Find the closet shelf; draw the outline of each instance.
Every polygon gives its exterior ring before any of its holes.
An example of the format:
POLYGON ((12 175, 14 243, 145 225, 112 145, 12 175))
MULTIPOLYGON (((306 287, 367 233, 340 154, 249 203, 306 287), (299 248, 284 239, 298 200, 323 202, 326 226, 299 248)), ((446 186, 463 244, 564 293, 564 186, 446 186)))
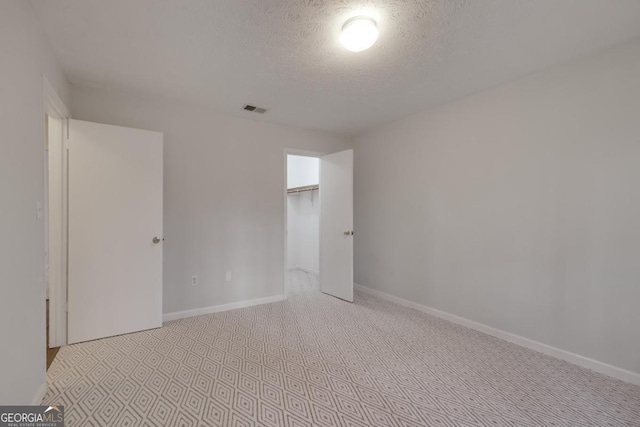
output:
POLYGON ((290 194, 294 194, 309 191, 319 190, 319 185, 309 185, 311 186, 306 186, 291 188, 287 189, 287 193, 290 194))

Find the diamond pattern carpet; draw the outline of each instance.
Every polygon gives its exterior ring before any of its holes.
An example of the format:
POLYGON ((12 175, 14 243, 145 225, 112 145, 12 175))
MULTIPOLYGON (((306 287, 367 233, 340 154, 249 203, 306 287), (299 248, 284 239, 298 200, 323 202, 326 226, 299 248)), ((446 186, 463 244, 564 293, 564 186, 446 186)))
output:
POLYGON ((640 426, 640 388, 463 327, 362 293, 356 293, 356 303, 350 304, 320 293, 316 276, 294 270, 290 295, 287 301, 169 322, 163 328, 63 347, 48 372, 48 389, 42 404, 64 404, 67 426, 522 426, 640 426))

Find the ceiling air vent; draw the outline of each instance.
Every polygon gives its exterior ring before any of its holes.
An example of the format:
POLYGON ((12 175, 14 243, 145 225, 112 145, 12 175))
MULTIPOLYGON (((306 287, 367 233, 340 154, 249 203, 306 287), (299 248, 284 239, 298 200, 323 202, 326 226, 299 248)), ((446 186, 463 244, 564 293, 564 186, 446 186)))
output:
POLYGON ((253 112, 261 114, 264 114, 267 110, 264 108, 258 107, 251 105, 245 105, 243 108, 244 110, 253 112))

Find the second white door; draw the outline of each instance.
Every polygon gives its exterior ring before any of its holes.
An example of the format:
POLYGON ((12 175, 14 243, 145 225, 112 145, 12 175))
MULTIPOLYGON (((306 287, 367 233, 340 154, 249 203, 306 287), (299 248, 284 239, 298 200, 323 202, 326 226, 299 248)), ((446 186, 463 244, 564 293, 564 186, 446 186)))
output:
POLYGON ((353 303, 353 154, 353 149, 321 156, 320 169, 320 191, 321 195, 320 216, 320 288, 323 292, 353 303))

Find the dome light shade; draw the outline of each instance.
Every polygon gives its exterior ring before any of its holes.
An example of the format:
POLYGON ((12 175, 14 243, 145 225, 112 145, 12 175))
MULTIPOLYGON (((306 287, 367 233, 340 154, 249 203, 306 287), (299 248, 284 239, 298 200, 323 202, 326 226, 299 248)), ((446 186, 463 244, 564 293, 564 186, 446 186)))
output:
POLYGON ((342 29, 340 40, 344 47, 349 50, 355 52, 363 51, 371 47, 376 42, 378 35, 378 31, 376 23, 372 18, 364 16, 357 16, 346 21, 342 29))

